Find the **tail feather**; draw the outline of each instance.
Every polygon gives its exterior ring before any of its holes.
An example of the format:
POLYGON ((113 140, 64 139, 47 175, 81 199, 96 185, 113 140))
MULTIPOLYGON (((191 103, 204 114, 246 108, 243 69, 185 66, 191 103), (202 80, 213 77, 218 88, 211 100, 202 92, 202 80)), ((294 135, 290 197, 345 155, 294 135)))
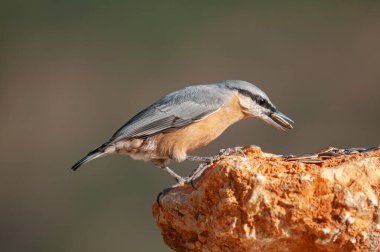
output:
POLYGON ((106 154, 105 152, 104 152, 107 145, 107 143, 90 152, 84 157, 74 164, 71 169, 74 171, 76 171, 79 167, 88 162, 92 160, 102 156, 106 154))

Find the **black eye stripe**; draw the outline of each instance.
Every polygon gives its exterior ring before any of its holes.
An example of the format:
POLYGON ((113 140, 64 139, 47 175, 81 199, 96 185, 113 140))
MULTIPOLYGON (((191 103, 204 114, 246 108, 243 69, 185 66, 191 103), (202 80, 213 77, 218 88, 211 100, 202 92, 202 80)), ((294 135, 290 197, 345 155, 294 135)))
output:
POLYGON ((275 109, 266 99, 258 95, 255 95, 248 91, 243 89, 236 89, 239 93, 250 98, 258 104, 260 104, 259 105, 271 110, 272 111, 276 110, 275 109))
POLYGON ((243 95, 251 98, 252 100, 257 101, 257 100, 259 97, 254 95, 248 91, 246 90, 238 89, 238 92, 243 95))

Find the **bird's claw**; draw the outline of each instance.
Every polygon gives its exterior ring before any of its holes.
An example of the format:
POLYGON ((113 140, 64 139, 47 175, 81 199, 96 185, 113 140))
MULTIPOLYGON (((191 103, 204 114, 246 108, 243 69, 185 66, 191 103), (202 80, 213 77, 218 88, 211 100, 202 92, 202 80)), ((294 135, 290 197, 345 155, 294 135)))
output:
POLYGON ((204 163, 212 163, 215 158, 216 157, 206 157, 192 156, 188 156, 187 155, 186 160, 189 161, 204 163))
MULTIPOLYGON (((196 168, 190 176, 189 179, 190 179, 189 181, 194 189, 198 189, 194 186, 194 181, 202 175, 209 166, 210 168, 211 163, 209 164, 200 164, 197 169, 196 168)), ((217 158, 213 160, 213 162, 219 159, 217 159, 217 158)))
POLYGON ((181 177, 176 177, 177 184, 175 184, 175 187, 182 186, 188 181, 188 179, 181 177))
POLYGON ((234 147, 232 148, 228 148, 219 150, 219 153, 218 151, 219 156, 227 156, 233 154, 240 154, 244 156, 245 156, 245 153, 242 147, 234 147))

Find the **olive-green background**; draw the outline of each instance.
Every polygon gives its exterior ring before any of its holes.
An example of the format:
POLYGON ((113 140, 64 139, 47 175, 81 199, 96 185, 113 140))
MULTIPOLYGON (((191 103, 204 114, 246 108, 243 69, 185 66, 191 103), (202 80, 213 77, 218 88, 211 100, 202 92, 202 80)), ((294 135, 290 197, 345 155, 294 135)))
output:
MULTIPOLYGON (((310 153, 329 146, 346 147, 379 145, 380 45, 380 1, 145 1, 51 0, 19 1, 0 2, 0 251, 74 251, 89 252, 118 251, 171 251, 164 244, 151 214, 151 205, 159 191, 173 183, 173 179, 149 163, 134 161, 126 156, 113 156, 93 161, 74 174, 69 167, 87 152, 104 141, 129 118, 166 93, 194 83, 207 83, 225 79, 242 79, 255 83, 267 93, 278 108, 296 121, 294 130, 285 134, 257 120, 246 120, 231 127, 217 140, 196 153, 204 155, 213 155, 221 148, 252 144, 261 146, 267 152, 290 154, 310 153)), ((187 175, 196 164, 172 164, 173 169, 187 175)))

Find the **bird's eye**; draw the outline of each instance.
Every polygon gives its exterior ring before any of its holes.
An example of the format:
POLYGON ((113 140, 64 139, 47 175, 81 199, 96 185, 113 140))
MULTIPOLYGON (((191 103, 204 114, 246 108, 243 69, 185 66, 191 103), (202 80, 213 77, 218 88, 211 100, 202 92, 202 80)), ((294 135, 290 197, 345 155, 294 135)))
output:
POLYGON ((258 104, 262 106, 263 105, 265 104, 265 100, 263 98, 259 98, 257 101, 258 104))

